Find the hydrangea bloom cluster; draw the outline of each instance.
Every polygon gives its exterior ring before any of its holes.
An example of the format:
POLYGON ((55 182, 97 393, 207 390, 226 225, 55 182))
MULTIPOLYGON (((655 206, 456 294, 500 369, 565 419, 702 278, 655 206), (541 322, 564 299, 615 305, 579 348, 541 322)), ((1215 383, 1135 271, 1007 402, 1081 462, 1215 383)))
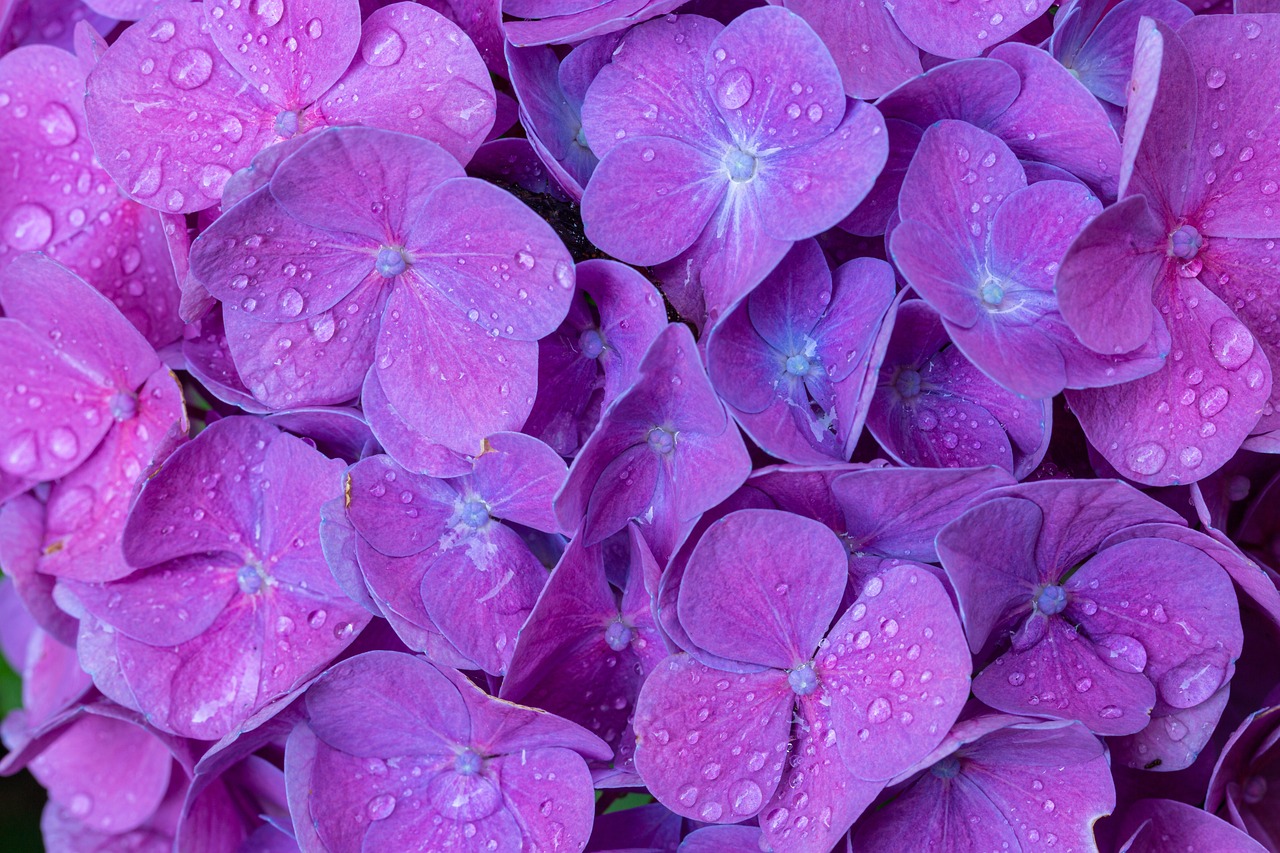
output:
POLYGON ((3 723, 0 774, 45 793, 43 811, 27 815, 51 851, 801 853, 852 851, 1280 851, 1280 373, 1280 6, 1269 0, 866 0, 0 0, 0 643, 3 723))

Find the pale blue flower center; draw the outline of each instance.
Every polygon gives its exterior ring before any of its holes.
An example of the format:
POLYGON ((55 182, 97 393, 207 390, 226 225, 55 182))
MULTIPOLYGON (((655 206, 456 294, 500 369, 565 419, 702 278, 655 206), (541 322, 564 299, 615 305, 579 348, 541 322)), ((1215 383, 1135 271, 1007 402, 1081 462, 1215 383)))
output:
POLYGON ((980 292, 981 298, 983 302, 990 306, 996 306, 1001 304, 1004 299, 1004 289, 998 281, 990 279, 981 285, 980 292))
POLYGON ((404 272, 407 267, 406 261, 400 251, 391 247, 382 247, 377 254, 376 269, 384 278, 392 278, 404 272))
POLYGON ((1173 231, 1169 239, 1169 251, 1172 256, 1185 260, 1190 260, 1196 257, 1203 244, 1203 238, 1195 227, 1185 224, 1173 231))
POLYGON ((732 181, 737 182, 745 182, 755 176, 757 165, 756 158, 739 148, 734 148, 725 153, 724 164, 732 181))
POLYGON ((585 129, 580 125, 575 136, 575 140, 582 148, 589 148, 585 135, 585 129))
POLYGON ((459 753, 455 760, 455 771, 462 775, 469 776, 477 774, 480 770, 482 762, 481 757, 474 751, 468 748, 459 753))
POLYGON ((647 441, 649 445, 655 452, 665 455, 672 453, 675 445, 675 435, 669 430, 659 427, 655 427, 648 432, 647 441))
POLYGON ((275 121, 275 130, 278 135, 285 139, 292 138, 297 132, 299 128, 299 117, 297 112, 287 110, 279 113, 275 121))
POLYGON ((786 362, 786 371, 793 376, 802 376, 808 374, 810 370, 810 362, 808 358, 802 354, 796 354, 788 358, 786 362))
POLYGON ((109 400, 109 408, 113 418, 118 422, 131 419, 137 415, 137 396, 127 392, 118 392, 109 400))
POLYGON ((806 664, 788 672, 788 683, 795 694, 802 696, 810 695, 817 689, 818 679, 811 664, 806 664))
POLYGON ((598 330, 594 329, 587 329, 581 333, 579 340, 579 348, 583 356, 592 359, 596 359, 602 354, 604 347, 604 341, 602 336, 598 330))
POLYGON ((960 763, 958 759, 953 756, 947 756, 936 763, 931 769, 932 772, 937 778, 948 779, 954 778, 960 771, 960 763))
POLYGON ((605 639, 610 648, 616 652, 621 652, 629 646, 634 636, 634 631, 620 620, 616 620, 608 625, 605 632, 605 639))
POLYGON ((465 502, 461 508, 460 515, 463 524, 473 528, 477 528, 487 523, 490 519, 488 507, 482 500, 472 499, 465 502))
POLYGON ((237 575, 237 583, 239 588, 242 593, 250 595, 255 594, 260 591, 263 584, 263 577, 260 571, 254 566, 245 565, 238 570, 237 575))
POLYGON ((902 398, 912 398, 919 395, 920 391, 921 380, 918 371, 908 368, 901 370, 895 380, 895 388, 902 398))
POLYGON ((1035 604, 1038 611, 1047 615, 1055 615, 1061 613, 1067 605, 1067 596, 1063 587, 1056 585, 1047 585, 1038 593, 1035 604))

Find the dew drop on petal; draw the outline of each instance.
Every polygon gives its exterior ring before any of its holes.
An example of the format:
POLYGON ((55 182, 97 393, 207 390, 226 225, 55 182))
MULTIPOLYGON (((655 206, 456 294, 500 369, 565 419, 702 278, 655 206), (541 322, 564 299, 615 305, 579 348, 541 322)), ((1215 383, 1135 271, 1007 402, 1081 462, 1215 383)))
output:
POLYGON ((367 64, 377 67, 388 67, 397 63, 403 55, 405 44, 403 37, 395 30, 388 27, 384 27, 366 35, 361 46, 361 55, 367 64))
POLYGON ((726 109, 735 110, 742 108, 751 98, 754 86, 754 82, 749 72, 743 68, 732 68, 721 77, 718 86, 718 94, 720 105, 726 109))
POLYGON ((210 79, 213 69, 213 57, 206 51, 199 48, 190 48, 175 55, 169 67, 169 79, 177 88, 190 90, 200 87, 210 79))

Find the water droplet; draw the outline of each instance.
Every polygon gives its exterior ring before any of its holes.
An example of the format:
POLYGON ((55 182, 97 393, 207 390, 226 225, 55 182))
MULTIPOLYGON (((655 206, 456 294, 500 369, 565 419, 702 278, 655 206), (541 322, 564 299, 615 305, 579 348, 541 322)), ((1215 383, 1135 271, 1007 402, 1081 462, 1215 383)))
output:
POLYGON ((882 723, 889 719, 892 712, 890 704, 884 697, 877 697, 868 705, 867 716, 868 720, 873 723, 882 723))
POLYGON ((306 30, 310 38, 317 39, 323 35, 323 26, 321 21, 317 18, 313 18, 307 25, 306 30))
POLYGON ((1253 354, 1255 343, 1253 336, 1245 326, 1233 317, 1222 317, 1213 323, 1210 330, 1210 346, 1213 357, 1224 369, 1236 370, 1243 366, 1253 354))
POLYGON ((1127 465, 1136 473, 1149 476, 1155 474, 1164 467, 1167 457, 1167 451, 1159 444, 1150 442, 1137 445, 1129 450, 1126 457, 1127 465))
POLYGON ((4 228, 4 239, 10 246, 18 251, 33 251, 43 248, 51 238, 53 230, 53 218, 49 211, 41 205, 33 203, 26 203, 15 206, 6 220, 4 228))
POLYGON ((335 625, 333 633, 336 639, 341 640, 345 640, 351 637, 354 632, 354 625, 349 622, 342 622, 335 625))
POLYGON ((57 458, 64 460, 69 460, 75 457, 79 450, 79 442, 75 433, 66 427, 56 427, 50 431, 47 441, 50 452, 57 458))
POLYGON ((1244 33, 1247 39, 1252 40, 1257 38, 1261 33, 1261 26, 1254 21, 1248 19, 1243 26, 1244 33))
POLYGON ((532 270, 535 265, 535 258, 527 251, 522 250, 516 253, 515 259, 518 265, 523 269, 528 270, 532 270))
POLYGON ((725 109, 736 110, 742 108, 750 99, 753 92, 754 82, 749 72, 745 68, 736 67, 727 71, 720 79, 718 86, 718 95, 720 103, 725 109))
POLYGON ((396 801, 395 797, 389 794, 381 794, 371 799, 368 803, 366 809, 367 814, 370 820, 376 821, 385 819, 391 815, 396 806, 396 801))
POLYGON ((698 794, 697 788, 691 785, 686 785, 678 794, 678 801, 687 807, 691 807, 696 802, 698 794))
POLYGON ((816 123, 823 119, 824 111, 820 104, 815 103, 810 105, 806 111, 806 116, 811 122, 816 123))
POLYGON ((281 313, 288 317, 296 317, 303 311, 304 305, 304 299, 299 291, 293 288, 286 288, 280 294, 278 300, 281 313))
POLYGON ((388 67, 398 62, 403 54, 405 47, 404 39, 398 32, 388 27, 384 27, 366 35, 361 46, 361 53, 365 62, 372 66, 379 67, 388 67))
POLYGON ((212 75, 213 67, 213 58, 209 53, 199 48, 190 48, 175 55, 170 65, 169 72, 169 80, 180 89, 189 90, 197 88, 207 82, 212 75))
POLYGON ((52 146, 61 147, 68 145, 75 141, 78 136, 78 131, 74 118, 66 106, 57 102, 51 102, 42 109, 38 118, 38 124, 47 142, 52 146))
POLYGON ((899 632, 899 623, 893 619, 888 619, 881 625, 881 629, 885 636, 892 638, 899 632))
POLYGON ((709 822, 717 821, 721 817, 723 810, 719 803, 710 802, 705 804, 699 812, 702 819, 709 822))
POLYGON ((1206 85, 1211 89, 1219 89, 1226 83, 1226 74, 1220 67, 1211 67, 1206 74, 1206 85))
POLYGON ((319 609, 309 614, 308 619, 308 623, 312 629, 317 629, 324 626, 327 616, 326 610, 319 609))
POLYGON ((650 148, 645 148, 642 152, 641 158, 646 162, 651 162, 655 158, 655 154, 654 150, 650 148))
POLYGON ((93 805, 93 799, 88 795, 83 793, 79 793, 72 796, 68 805, 68 808, 72 815, 82 819, 88 815, 92 809, 93 805))
POLYGON ((1012 672, 1007 678, 1009 684, 1016 687, 1024 684, 1026 680, 1025 674, 1021 672, 1012 672))
POLYGON ((731 808, 734 815, 750 815, 757 811, 761 806, 763 799, 761 788, 753 781, 746 779, 737 781, 730 789, 731 808))
POLYGON ((1116 719, 1124 715, 1124 710, 1114 705, 1106 705, 1099 712, 1099 716, 1105 719, 1116 719))

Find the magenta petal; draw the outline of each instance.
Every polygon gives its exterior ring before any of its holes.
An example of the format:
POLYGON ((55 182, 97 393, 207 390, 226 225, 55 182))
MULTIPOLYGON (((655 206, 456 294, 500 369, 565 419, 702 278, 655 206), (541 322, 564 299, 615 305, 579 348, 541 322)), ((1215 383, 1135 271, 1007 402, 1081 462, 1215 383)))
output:
POLYGON ((1168 840, 1176 838, 1181 847, 1198 853, 1215 853, 1220 850, 1235 853, 1263 853, 1267 848, 1224 820, 1196 807, 1172 800, 1156 799, 1144 799, 1134 803, 1117 817, 1113 832, 1122 853, 1164 853, 1168 848, 1168 840))
POLYGON ((716 656, 756 665, 787 669, 806 663, 834 616, 847 578, 847 562, 841 543, 825 525, 797 515, 773 510, 742 510, 728 515, 707 530, 690 556, 681 586, 677 613, 691 641, 716 656))
POLYGON ((581 206, 588 239, 605 251, 632 264, 649 265, 667 261, 691 246, 724 198, 729 178, 713 159, 684 142, 656 137, 622 141, 602 159, 585 191, 581 206))
POLYGON ((398 3, 377 10, 364 21, 358 58, 317 105, 329 125, 361 124, 412 134, 436 142, 463 164, 469 161, 494 124, 496 100, 489 72, 472 42, 458 26, 430 8, 412 3, 398 3))
POLYGON ((442 480, 405 471, 387 456, 373 456, 360 461, 348 469, 345 491, 348 518, 364 540, 384 555, 395 557, 412 556, 436 545, 441 531, 453 517, 459 496, 457 491, 442 480))
POLYGON ((1191 483, 1215 471, 1235 452, 1254 427, 1271 390, 1270 368, 1252 333, 1232 313, 1228 307, 1197 280, 1168 275, 1157 293, 1157 304, 1169 325, 1173 354, 1165 366, 1154 374, 1109 388, 1067 392, 1067 398, 1093 445, 1120 471, 1135 481, 1148 484, 1191 483))
POLYGON ((844 116, 845 96, 839 70, 818 35, 799 15, 777 7, 767 6, 746 11, 734 19, 714 40, 704 66, 708 89, 715 93, 715 105, 737 144, 752 151, 765 144, 785 149, 807 146, 834 132, 844 116), (788 88, 795 81, 804 83, 800 94, 788 88))
POLYGON ((681 654, 658 666, 645 682, 637 703, 634 721, 637 736, 636 767, 654 797, 676 813, 710 822, 737 822, 758 814, 778 786, 786 752, 795 697, 786 682, 786 673, 775 670, 739 675, 713 670, 681 654), (695 701, 698 695, 709 698, 705 706, 695 701))
POLYGON ((1151 716, 1151 724, 1136 734, 1121 738, 1114 738, 1109 741, 1113 760, 1135 770, 1153 769, 1153 763, 1162 771, 1170 772, 1186 769, 1195 763, 1210 740, 1222 717, 1230 696, 1230 684, 1224 684, 1210 699, 1186 709, 1172 707, 1159 701, 1151 716))
POLYGON ((182 213, 204 209, 218 203, 224 182, 272 140, 276 108, 246 83, 217 49, 205 29, 203 6, 177 0, 169 0, 122 34, 89 75, 85 109, 89 132, 104 167, 130 197, 153 208, 182 213), (196 126, 187 117, 192 111, 203 118, 196 126), (134 104, 148 105, 139 112, 134 104), (157 31, 165 40, 151 37, 157 31))
POLYGON ((906 36, 922 50, 939 56, 953 58, 977 56, 988 48, 1009 38, 1043 12, 1038 3, 1009 0, 986 4, 981 8, 938 0, 913 0, 891 8, 894 18, 906 36))
POLYGON ((1068 249, 1055 278, 1054 286, 1062 316, 1083 344, 1100 353, 1119 353, 1134 350, 1150 339, 1154 319, 1151 302, 1154 286, 1165 263, 1162 253, 1167 236, 1143 197, 1131 196, 1105 209, 1086 226, 1068 249))
POLYGON ((365 272, 373 274, 379 244, 398 248, 421 213, 424 198, 443 181, 465 174, 453 155, 428 140, 380 129, 349 127, 320 132, 280 164, 270 179, 270 195, 299 223, 286 226, 305 234, 303 223, 326 232, 340 232, 321 238, 327 248, 334 243, 364 250, 349 263, 363 263, 365 272), (343 232, 357 234, 365 239, 353 239, 343 232))
POLYGON ((870 780, 887 780, 938 746, 967 700, 971 666, 959 620, 943 585, 931 575, 907 564, 868 580, 856 602, 841 617, 816 655, 815 670, 824 683, 831 701, 831 718, 839 749, 855 777, 870 780))
POLYGON ((437 477, 450 477, 468 473, 473 465, 468 456, 431 441, 409 425, 387 399, 375 370, 368 370, 361 391, 361 403, 371 431, 388 455, 407 469, 437 477))
POLYGON ((480 453, 482 440, 491 433, 519 429, 531 409, 536 389, 537 346, 535 342, 490 336, 453 305, 437 289, 420 282, 399 282, 391 289, 379 333, 377 370, 381 386, 398 415, 425 440, 468 455, 480 453), (501 406, 491 405, 494 400, 507 401, 501 406))
POLYGON ((820 0, 787 0, 785 6, 805 19, 828 47, 840 71, 845 92, 850 98, 873 99, 882 96, 897 86, 922 73, 919 50, 903 35, 885 7, 875 4, 861 6, 825 3, 820 0))
POLYGON ((567 476, 567 465, 552 449, 542 442, 521 433, 500 433, 489 436, 485 449, 475 460, 473 474, 464 481, 488 504, 489 512, 495 517, 546 532, 555 532, 558 528, 552 505, 554 496, 567 476))
POLYGON ((250 4, 234 3, 229 0, 210 0, 204 4, 210 36, 228 62, 268 99, 283 110, 298 110, 311 104, 345 72, 355 54, 360 38, 360 10, 358 0, 295 0, 277 5, 268 3, 251 9, 250 4))

